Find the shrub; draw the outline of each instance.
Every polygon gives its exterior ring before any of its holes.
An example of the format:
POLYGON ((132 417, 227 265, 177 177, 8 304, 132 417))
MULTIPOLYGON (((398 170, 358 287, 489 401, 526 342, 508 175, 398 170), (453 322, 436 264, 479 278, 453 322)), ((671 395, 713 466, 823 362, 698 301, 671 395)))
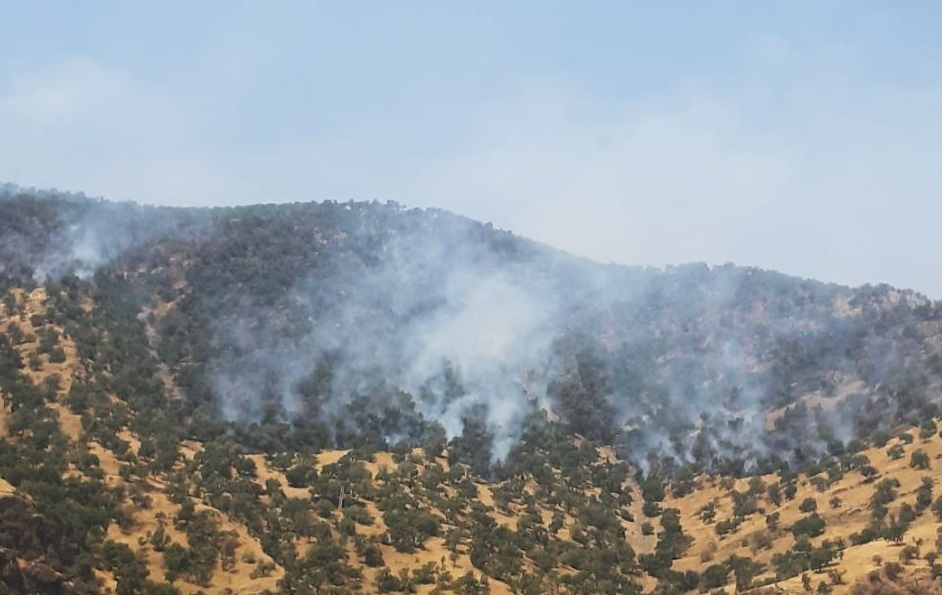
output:
POLYGON ((655 518, 661 514, 661 506, 656 502, 651 501, 647 501, 643 503, 642 511, 645 516, 649 518, 655 518))
POLYGON ((888 457, 892 460, 897 460, 902 458, 905 454, 905 450, 902 445, 896 444, 889 448, 886 453, 888 457))
POLYGON ((817 511, 817 504, 814 498, 808 497, 801 502, 799 506, 799 510, 804 513, 811 513, 817 511))
POLYGON ((365 564, 370 567, 380 567, 385 565, 385 564, 381 548, 376 544, 371 543, 364 548, 362 555, 365 564))
POLYGON ((816 537, 822 535, 825 529, 825 521, 816 514, 818 513, 812 513, 811 515, 796 522, 792 527, 791 531, 796 538, 800 535, 806 535, 810 537, 816 537))
POLYGON ((918 449, 912 453, 909 465, 912 468, 922 470, 926 470, 930 468, 930 460, 928 455, 922 449, 918 449))
POLYGON ((715 589, 723 586, 728 582, 729 568, 723 564, 715 564, 708 567, 703 573, 701 577, 703 588, 708 589, 715 589))

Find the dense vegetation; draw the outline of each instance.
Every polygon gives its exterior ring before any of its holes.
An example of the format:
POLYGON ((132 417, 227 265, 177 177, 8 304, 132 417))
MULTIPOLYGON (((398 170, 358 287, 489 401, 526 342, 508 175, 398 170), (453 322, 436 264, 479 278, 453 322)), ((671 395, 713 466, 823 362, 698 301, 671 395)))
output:
MULTIPOLYGON (((541 372, 532 382, 572 431, 597 442, 614 443, 629 460, 657 458, 672 471, 684 463, 734 474, 778 467, 784 462, 801 465, 853 437, 865 438, 896 423, 916 423, 937 413, 942 362, 938 337, 942 310, 929 300, 884 286, 853 290, 751 269, 694 265, 663 271, 601 266, 573 259, 504 232, 443 213, 403 209, 396 204, 324 203, 200 210, 145 209, 58 195, 42 198, 13 194, 3 200, 0 247, 5 283, 31 284, 36 274, 80 272, 102 263, 88 291, 105 308, 101 320, 114 326, 118 308, 127 319, 144 311, 157 336, 158 363, 169 367, 184 397, 175 415, 236 422, 244 444, 269 450, 391 445, 390 436, 416 446, 441 433, 440 418, 389 371, 410 365, 394 357, 408 348, 399 330, 452 305, 435 287, 451 268, 464 268, 474 275, 506 271, 542 292, 552 292, 563 306, 547 331, 549 350, 531 370, 507 370, 505 374, 541 372), (345 346, 355 335, 372 355, 351 363, 345 346), (405 312, 390 305, 403 301, 405 284, 430 297, 411 300, 405 312), (767 432, 761 412, 773 412, 776 432, 767 432), (324 335, 322 320, 337 326, 335 335, 324 335), (438 260, 416 258, 423 252, 442 252, 438 260), (356 385, 340 382, 346 376, 361 378, 356 385)), ((445 362, 425 389, 439 394, 441 409, 469 392, 473 373, 445 362)), ((473 418, 487 418, 489 403, 479 403, 476 410, 462 409, 468 441, 482 442, 492 427, 475 428, 473 418)))
MULTIPOLYGON (((254 577, 278 576, 282 592, 489 592, 492 580, 520 593, 638 593, 650 579, 662 594, 749 584, 765 572, 784 579, 828 567, 848 543, 829 542, 822 508, 841 505, 805 496, 799 503, 801 518, 783 530, 771 509, 793 500, 799 471, 826 487, 852 472, 873 485, 872 522, 847 541, 901 540, 916 518, 942 510, 928 475, 912 505, 891 511, 897 488, 859 455, 867 445, 885 446, 901 426, 918 426, 920 441, 935 438, 942 376, 942 308, 924 297, 883 286, 851 289, 750 269, 693 265, 662 271, 596 265, 447 213, 404 209, 396 204, 324 203, 203 210, 149 209, 57 194, 38 196, 13 191, 0 198, 0 329, 0 390, 4 408, 0 476, 15 492, 0 495, 0 575, 12 591, 100 592, 105 572, 119 593, 174 593, 181 584, 211 587, 216 573, 250 563, 254 577), (454 309, 453 269, 460 269, 471 287, 510 277, 528 292, 554 295, 551 323, 526 339, 546 342, 527 369, 503 370, 520 400, 510 417, 498 418, 500 399, 470 399, 481 391, 476 372, 443 356, 421 385, 389 372, 409 368, 413 332, 454 309), (693 569, 674 568, 693 543, 680 510, 663 503, 694 492, 704 470, 729 478, 776 473, 777 482, 729 489, 730 517, 715 519, 716 503, 699 512, 720 540, 761 517, 771 535, 792 534, 794 546, 761 564, 737 555, 693 569), (172 514, 158 512, 142 544, 120 540, 162 496, 172 514), (403 572, 389 570, 388 557, 440 550, 449 554, 403 572), (245 539, 234 527, 243 527, 262 551, 238 554, 245 539), (333 463, 316 464, 324 449, 350 450, 333 463), (77 435, 63 432, 65 414, 81 420, 77 435), (383 467, 373 457, 392 451, 395 465, 383 467), (633 466, 599 454, 608 445, 633 466), (114 457, 115 472, 104 472, 102 454, 114 457), (353 364, 348 341, 359 347, 353 364)), ((927 474, 933 463, 923 450, 894 441, 887 455, 927 474)))

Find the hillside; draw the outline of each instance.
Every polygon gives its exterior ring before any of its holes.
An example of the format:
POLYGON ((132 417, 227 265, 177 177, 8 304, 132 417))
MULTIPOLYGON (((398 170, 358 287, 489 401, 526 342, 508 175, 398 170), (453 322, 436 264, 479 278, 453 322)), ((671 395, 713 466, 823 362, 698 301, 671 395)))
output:
POLYGON ((942 376, 942 308, 921 295, 888 287, 845 288, 754 269, 692 265, 663 270, 598 265, 446 212, 409 210, 393 204, 330 203, 187 210, 147 208, 9 188, 0 200, 0 432, 0 591, 56 593, 337 592, 577 593, 686 592, 758 588, 843 593, 890 592, 891 585, 912 585, 921 594, 942 570, 935 563, 942 506, 932 472, 942 453, 937 427, 942 376))

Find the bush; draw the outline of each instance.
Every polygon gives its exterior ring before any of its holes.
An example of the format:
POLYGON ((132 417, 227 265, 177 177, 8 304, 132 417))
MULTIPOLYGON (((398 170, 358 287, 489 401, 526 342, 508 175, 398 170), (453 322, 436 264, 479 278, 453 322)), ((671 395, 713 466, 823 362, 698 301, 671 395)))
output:
POLYGON ((912 468, 922 470, 926 470, 930 468, 930 460, 928 455, 922 449, 918 449, 912 453, 909 465, 912 468))
POLYGON ((715 589, 723 586, 728 582, 729 568, 723 564, 715 564, 708 567, 703 573, 701 578, 703 587, 705 589, 715 589))
POLYGON ((900 562, 904 564, 909 564, 913 560, 917 558, 919 554, 918 548, 914 545, 908 545, 903 548, 900 552, 899 557, 900 562))
POLYGON ((394 575, 392 573, 388 568, 383 568, 376 576, 376 588, 379 593, 399 592, 404 590, 402 581, 394 575))
POLYGON ((66 354, 61 346, 55 346, 49 353, 49 359, 50 363, 64 363, 66 360, 66 354))
POLYGON ((378 545, 371 543, 364 548, 362 555, 365 564, 370 567, 380 567, 385 565, 382 550, 378 545))
POLYGON ((373 524, 374 520, 365 507, 356 505, 352 505, 344 508, 343 513, 345 517, 350 519, 359 525, 369 526, 373 524))
POLYGON ((886 453, 888 457, 892 460, 897 460, 902 458, 905 453, 905 448, 901 445, 897 444, 889 448, 886 453))
POLYGON ((649 518, 655 518, 661 514, 661 506, 656 502, 651 501, 647 501, 643 503, 642 511, 645 516, 649 518))
POLYGON ((736 517, 716 523, 715 530, 718 535, 725 535, 733 532, 737 530, 742 522, 742 519, 736 517))
POLYGON ((806 535, 809 537, 816 537, 822 535, 825 529, 825 521, 816 514, 818 513, 812 513, 811 515, 796 522, 792 527, 791 531, 796 538, 800 535, 806 535))
POLYGON ((932 419, 924 420, 920 426, 919 438, 924 441, 931 439, 936 433, 938 429, 937 425, 932 419))
POLYGON ((884 566, 884 571, 886 575, 889 580, 895 582, 903 572, 903 568, 899 563, 893 562, 887 562, 884 566))

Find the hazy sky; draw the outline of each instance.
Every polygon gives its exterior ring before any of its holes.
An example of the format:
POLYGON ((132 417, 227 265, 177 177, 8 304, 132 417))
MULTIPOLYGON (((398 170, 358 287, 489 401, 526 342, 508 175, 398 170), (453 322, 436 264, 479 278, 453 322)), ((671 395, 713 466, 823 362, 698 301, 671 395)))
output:
POLYGON ((0 181, 150 203, 192 205, 319 200, 375 199, 446 208, 601 261, 657 265, 695 261, 754 265, 841 283, 889 282, 942 298, 942 2, 932 1, 649 2, 447 1, 411 2, 68 2, 0 0, 0 181))

